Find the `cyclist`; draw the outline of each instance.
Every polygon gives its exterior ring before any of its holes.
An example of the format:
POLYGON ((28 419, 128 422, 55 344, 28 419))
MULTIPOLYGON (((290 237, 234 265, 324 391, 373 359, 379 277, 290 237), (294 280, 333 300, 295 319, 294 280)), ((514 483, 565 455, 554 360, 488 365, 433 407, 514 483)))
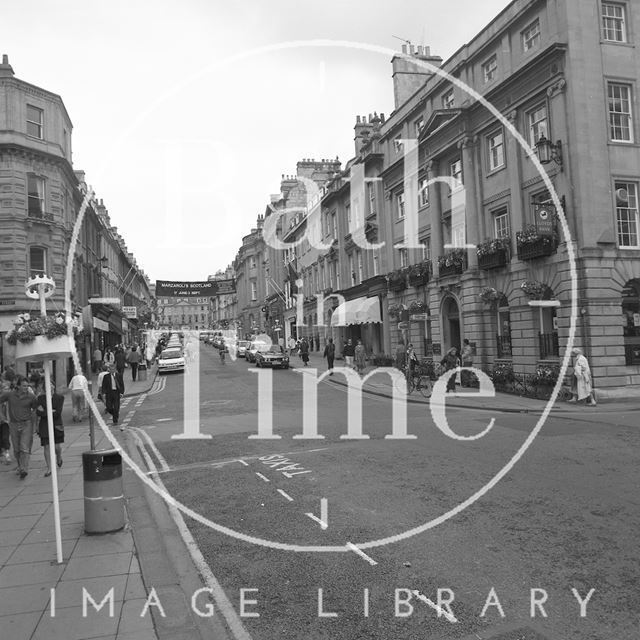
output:
POLYGON ((223 343, 220 348, 219 354, 220 358, 221 364, 225 365, 225 357, 226 347, 224 343, 223 343))

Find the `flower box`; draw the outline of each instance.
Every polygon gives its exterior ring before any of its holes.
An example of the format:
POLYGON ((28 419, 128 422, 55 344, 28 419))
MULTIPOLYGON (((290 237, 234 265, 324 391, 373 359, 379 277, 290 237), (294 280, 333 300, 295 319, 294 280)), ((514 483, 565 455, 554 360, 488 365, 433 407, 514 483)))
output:
POLYGON ((407 272, 404 270, 398 270, 391 273, 388 278, 388 288, 393 291, 401 291, 407 288, 407 272))
POLYGON ((466 266, 466 252, 462 249, 455 249, 448 252, 438 258, 438 272, 440 277, 458 274, 462 274, 466 266))
POLYGON ((478 255, 478 265, 480 269, 487 270, 504 267, 508 262, 508 255, 506 249, 502 249, 495 252, 482 255, 478 255))
POLYGON ((447 264, 443 264, 439 266, 439 276, 441 277, 453 275, 458 274, 462 274, 464 270, 464 264, 461 262, 455 262, 448 265, 447 264))
POLYGON ((62 335, 51 338, 42 335, 36 337, 30 342, 17 342, 15 346, 16 348, 16 360, 21 361, 38 362, 43 360, 70 357, 73 351, 73 345, 67 335, 62 335))

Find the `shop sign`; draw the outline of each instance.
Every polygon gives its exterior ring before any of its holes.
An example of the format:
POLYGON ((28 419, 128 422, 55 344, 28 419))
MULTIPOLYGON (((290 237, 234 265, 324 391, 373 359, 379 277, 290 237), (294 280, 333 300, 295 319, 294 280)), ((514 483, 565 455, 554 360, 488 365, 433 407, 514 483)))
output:
POLYGON ((555 221, 556 217, 555 212, 555 208, 551 205, 540 205, 536 208, 535 215, 535 224, 538 234, 542 236, 550 236, 554 235, 555 229, 555 221))
POLYGON ((122 312, 125 317, 130 318, 137 318, 137 307, 135 306, 123 306, 122 308, 122 312))
POLYGON ((413 314, 410 316, 410 320, 414 322, 426 321, 428 318, 428 314, 426 313, 416 313, 418 314, 413 314))

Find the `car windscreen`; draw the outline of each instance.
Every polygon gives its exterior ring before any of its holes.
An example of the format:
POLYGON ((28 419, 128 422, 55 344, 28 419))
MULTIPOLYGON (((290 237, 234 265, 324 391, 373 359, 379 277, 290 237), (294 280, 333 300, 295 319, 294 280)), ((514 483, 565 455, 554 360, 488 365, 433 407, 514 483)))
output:
POLYGON ((180 350, 176 349, 174 350, 167 350, 162 352, 160 356, 161 359, 173 359, 182 357, 182 354, 180 350))
POLYGON ((282 352, 281 347, 277 345, 273 345, 268 348, 269 349, 264 349, 264 352, 274 353, 281 354, 282 352))

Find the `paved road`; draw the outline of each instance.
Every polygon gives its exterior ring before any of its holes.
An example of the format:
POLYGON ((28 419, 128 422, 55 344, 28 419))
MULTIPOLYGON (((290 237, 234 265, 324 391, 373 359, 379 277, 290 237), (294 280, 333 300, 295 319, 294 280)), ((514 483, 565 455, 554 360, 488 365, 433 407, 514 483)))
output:
POLYGON ((499 637, 505 640, 545 638, 587 639, 632 638, 639 625, 640 593, 637 533, 640 523, 637 453, 640 439, 636 415, 595 410, 553 418, 543 426, 537 438, 502 480, 459 513, 457 507, 485 488, 522 447, 536 425, 537 416, 448 409, 448 424, 456 434, 467 437, 481 433, 493 416, 496 424, 485 437, 459 441, 437 429, 426 406, 408 405, 407 433, 417 438, 390 440, 393 404, 388 398, 366 395, 363 405, 364 440, 347 439, 348 389, 328 382, 318 387, 318 432, 323 439, 301 439, 304 369, 273 372, 273 432, 280 440, 248 439, 258 431, 258 377, 243 360, 221 364, 216 351, 203 346, 201 358, 201 433, 214 435, 211 440, 177 441, 170 438, 183 429, 183 374, 164 376, 130 417, 130 425, 148 432, 170 468, 161 474, 166 487, 182 502, 221 526, 263 542, 263 546, 214 531, 188 518, 187 522, 207 562, 239 613, 242 588, 258 590, 245 592, 245 613, 261 614, 241 620, 251 637, 257 640, 316 638, 434 639, 499 637), (578 599, 593 590, 582 618, 578 599), (533 597, 547 600, 531 614, 532 589, 533 597))

